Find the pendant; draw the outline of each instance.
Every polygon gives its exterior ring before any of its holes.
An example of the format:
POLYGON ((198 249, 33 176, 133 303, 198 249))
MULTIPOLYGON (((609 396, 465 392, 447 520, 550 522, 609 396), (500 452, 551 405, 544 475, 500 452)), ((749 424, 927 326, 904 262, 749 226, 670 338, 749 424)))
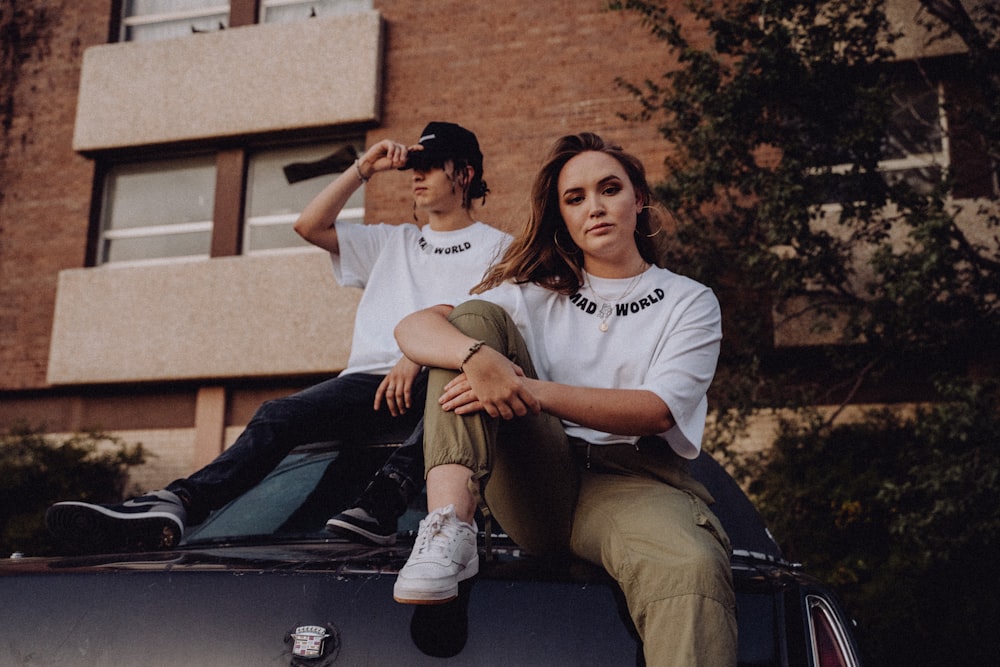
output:
POLYGON ((607 321, 613 312, 613 309, 609 303, 603 303, 597 316, 603 318, 599 326, 599 330, 602 332, 608 331, 609 326, 607 321))

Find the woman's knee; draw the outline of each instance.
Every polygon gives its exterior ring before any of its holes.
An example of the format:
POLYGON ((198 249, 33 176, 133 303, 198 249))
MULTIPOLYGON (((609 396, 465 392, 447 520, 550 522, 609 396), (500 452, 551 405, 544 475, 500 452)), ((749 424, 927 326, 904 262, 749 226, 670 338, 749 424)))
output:
POLYGON ((524 339, 514 320, 504 308, 487 301, 475 299, 463 303, 456 307, 449 316, 451 323, 462 332, 471 337, 483 341, 488 345, 519 365, 527 377, 537 377, 531 356, 524 339))
POLYGON ((477 339, 483 339, 495 344, 499 337, 508 329, 510 318, 506 311, 501 307, 493 303, 479 299, 474 299, 460 304, 453 309, 449 316, 449 321, 462 332, 477 339))
POLYGON ((506 315, 506 311, 500 306, 494 303, 481 299, 471 299, 456 306, 449 315, 449 319, 453 320, 461 318, 466 315, 474 315, 487 318, 501 317, 506 315))

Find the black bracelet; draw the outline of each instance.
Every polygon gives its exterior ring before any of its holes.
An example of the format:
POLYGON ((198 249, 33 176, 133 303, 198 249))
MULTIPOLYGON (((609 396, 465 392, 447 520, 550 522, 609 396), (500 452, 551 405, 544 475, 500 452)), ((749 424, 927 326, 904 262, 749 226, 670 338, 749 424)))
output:
POLYGON ((467 353, 459 366, 459 370, 462 370, 464 373, 464 366, 475 353, 479 351, 481 347, 485 344, 485 341, 480 340, 471 345, 467 353))

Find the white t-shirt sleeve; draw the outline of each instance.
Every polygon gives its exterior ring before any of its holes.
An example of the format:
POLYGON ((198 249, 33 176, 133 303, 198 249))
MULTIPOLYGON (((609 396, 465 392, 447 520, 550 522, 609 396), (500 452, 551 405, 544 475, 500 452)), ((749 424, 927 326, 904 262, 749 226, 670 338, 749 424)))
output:
POLYGON ((712 291, 706 288, 693 296, 680 311, 676 326, 669 328, 655 355, 650 371, 639 388, 653 392, 667 404, 676 425, 661 435, 681 457, 694 459, 700 451, 707 413, 706 393, 715 374, 721 339, 721 313, 717 299, 712 291))
POLYGON ((384 224, 368 225, 339 221, 335 223, 338 239, 339 253, 330 253, 335 278, 342 287, 366 287, 373 268, 392 230, 391 226, 384 224))

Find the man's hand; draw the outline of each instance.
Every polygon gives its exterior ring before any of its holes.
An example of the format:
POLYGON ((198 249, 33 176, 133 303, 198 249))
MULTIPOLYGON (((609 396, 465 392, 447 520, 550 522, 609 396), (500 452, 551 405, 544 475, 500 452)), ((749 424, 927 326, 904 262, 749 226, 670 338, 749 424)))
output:
POLYGON ((358 160, 358 171, 366 179, 371 178, 375 173, 402 168, 406 164, 409 152, 423 150, 423 146, 419 144, 407 147, 406 145, 387 139, 378 142, 369 148, 358 160))
POLYGON ((374 409, 379 410, 384 401, 392 416, 400 416, 412 407, 412 391, 413 383, 422 367, 403 356, 383 379, 376 391, 374 402, 374 409))

